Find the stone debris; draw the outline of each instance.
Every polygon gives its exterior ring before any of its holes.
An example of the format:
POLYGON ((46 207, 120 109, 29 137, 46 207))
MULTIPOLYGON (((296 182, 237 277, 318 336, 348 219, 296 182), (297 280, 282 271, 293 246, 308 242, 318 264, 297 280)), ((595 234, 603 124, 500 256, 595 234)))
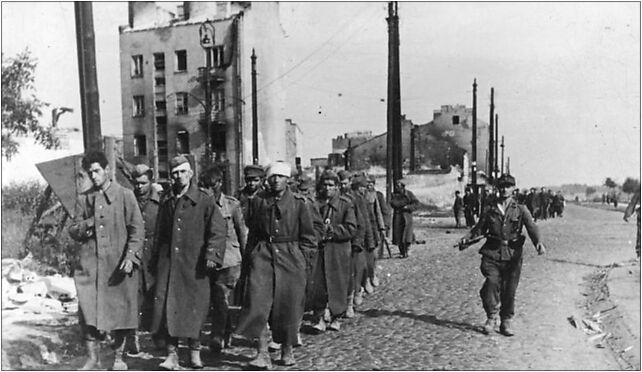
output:
POLYGON ((51 313, 76 312, 78 308, 76 291, 73 279, 68 277, 64 277, 58 274, 42 277, 31 271, 24 268, 32 259, 29 253, 23 260, 11 259, 2 259, 2 309, 19 311, 25 313, 51 313))

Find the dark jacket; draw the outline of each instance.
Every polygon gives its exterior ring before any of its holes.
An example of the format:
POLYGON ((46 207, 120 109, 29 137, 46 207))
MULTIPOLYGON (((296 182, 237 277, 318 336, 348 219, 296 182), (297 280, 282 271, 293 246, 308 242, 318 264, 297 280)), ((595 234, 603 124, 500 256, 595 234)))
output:
POLYGON ((518 260, 522 255, 523 238, 521 233, 524 226, 534 246, 540 242, 540 236, 538 227, 533 221, 531 214, 525 206, 519 204, 511 197, 504 214, 497 205, 489 205, 482 214, 479 221, 463 239, 471 240, 478 236, 482 235, 488 238, 480 250, 480 254, 498 261, 507 261, 513 259, 518 260))
POLYGON ((356 218, 352 201, 346 196, 336 195, 327 202, 323 199, 317 199, 316 203, 327 229, 319 245, 319 258, 314 273, 312 286, 315 299, 311 300, 315 309, 324 309, 327 304, 332 314, 340 314, 346 311, 347 307, 346 297, 348 293, 348 287, 351 271, 350 261, 351 255, 351 240, 355 233, 357 228, 356 218))
POLYGON ((166 316, 167 328, 170 336, 197 338, 208 314, 210 298, 210 283, 206 266, 206 260, 213 260, 220 268, 224 262, 227 230, 224 219, 210 192, 199 188, 192 182, 187 192, 178 199, 170 189, 161 199, 157 225, 156 263, 157 281, 152 328, 153 332, 159 331, 163 317, 166 316))
POLYGON ((418 200, 411 191, 405 189, 400 193, 395 191, 392 195, 390 204, 393 209, 393 236, 392 240, 393 244, 399 245, 400 243, 411 244, 414 240, 412 212, 418 208, 419 204, 418 200))
POLYGON ((133 192, 113 181, 104 192, 92 188, 78 196, 75 219, 69 228, 70 236, 81 243, 79 254, 79 265, 74 268, 74 276, 80 308, 86 324, 103 331, 109 331, 119 329, 134 329, 138 327, 138 303, 139 273, 135 268, 131 275, 122 274, 118 268, 124 259, 130 259, 136 266, 140 267, 144 236, 144 223, 133 192))

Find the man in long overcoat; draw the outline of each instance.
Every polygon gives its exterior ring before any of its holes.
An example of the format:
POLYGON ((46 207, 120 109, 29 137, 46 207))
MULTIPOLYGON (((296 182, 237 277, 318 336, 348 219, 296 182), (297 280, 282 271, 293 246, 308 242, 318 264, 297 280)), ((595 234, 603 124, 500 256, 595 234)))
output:
POLYGON ((313 309, 316 322, 314 328, 322 332, 327 328, 323 316, 327 306, 331 315, 330 329, 338 331, 340 327, 339 317, 347 310, 346 296, 349 291, 348 287, 351 270, 350 260, 351 256, 351 240, 356 231, 356 220, 353 203, 349 198, 339 194, 339 178, 333 171, 325 171, 321 176, 319 182, 319 194, 315 203, 323 220, 325 229, 319 247, 319 253, 314 274, 314 291, 315 297, 313 309))
POLYGON ((158 217, 156 253, 152 256, 158 258, 155 267, 157 280, 152 331, 165 336, 168 356, 160 366, 164 369, 173 370, 179 368, 177 349, 179 337, 187 338, 190 349, 190 363, 192 368, 202 368, 199 337, 210 307, 210 284, 208 272, 223 265, 225 252, 227 231, 224 219, 210 192, 204 189, 200 189, 192 179, 193 174, 188 159, 184 156, 177 156, 170 161, 170 172, 172 179, 172 188, 162 195, 158 217))
POLYGON ((295 362, 292 352, 292 345, 296 342, 298 329, 304 308, 306 275, 306 264, 303 251, 316 248, 316 239, 312 219, 304 197, 293 193, 287 187, 287 181, 291 174, 291 165, 283 162, 276 162, 269 165, 267 171, 269 190, 261 192, 249 201, 247 220, 249 231, 247 253, 249 273, 247 280, 245 297, 236 333, 252 339, 258 339, 257 356, 248 365, 253 368, 269 368, 271 363, 268 347, 267 326, 269 321, 273 341, 282 345, 280 364, 292 366, 295 362))
POLYGON ((143 220, 133 192, 127 189, 110 179, 110 168, 105 154, 97 151, 91 151, 82 158, 82 166, 91 180, 93 187, 79 195, 73 222, 69 229, 70 236, 81 243, 79 266, 74 268, 74 276, 79 302, 80 324, 88 351, 88 359, 82 369, 100 369, 99 348, 99 341, 104 339, 106 332, 114 331, 114 342, 113 347, 115 351, 114 370, 128 369, 123 357, 126 336, 134 332, 138 325, 138 287, 139 283, 137 266, 140 266, 140 254, 143 246, 144 232, 143 220))
MULTIPOLYGON (((144 164, 138 164, 133 169, 131 174, 133 178, 134 189, 134 193, 144 221, 145 237, 141 257, 139 291, 138 295, 139 309, 139 331, 150 331, 153 312, 153 308, 155 292, 155 278, 150 266, 152 255, 154 241, 156 222, 159 208, 160 196, 153 184, 153 173, 151 168, 144 164)), ((131 354, 136 354, 140 353, 139 332, 129 337, 127 343, 127 351, 131 354)), ((151 335, 156 345, 160 345, 160 339, 155 335, 151 335)))
POLYGON ((419 204, 418 200, 413 193, 405 188, 405 182, 401 179, 396 181, 394 191, 391 197, 391 206, 394 212, 393 217, 393 244, 398 245, 400 252, 401 258, 407 258, 410 247, 414 240, 413 221, 412 213, 418 208, 419 204))

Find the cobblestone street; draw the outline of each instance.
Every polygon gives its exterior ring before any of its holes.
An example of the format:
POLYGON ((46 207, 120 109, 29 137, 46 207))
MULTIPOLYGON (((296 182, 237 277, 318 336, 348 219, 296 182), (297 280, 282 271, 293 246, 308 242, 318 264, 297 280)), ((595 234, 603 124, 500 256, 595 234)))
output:
MULTIPOLYGON (((572 327, 567 319, 570 315, 583 316, 587 314, 585 280, 590 274, 615 262, 629 262, 634 256, 635 224, 624 224, 619 213, 579 207, 570 205, 564 218, 539 222, 548 251, 546 256, 538 256, 529 240, 525 245, 522 277, 517 294, 514 337, 505 337, 498 333, 488 336, 480 332, 485 317, 478 294, 483 281, 480 271, 479 244, 461 252, 451 246, 466 230, 453 228, 451 219, 418 218, 417 239, 427 243, 413 247, 410 259, 387 258, 379 261, 380 285, 373 294, 366 296, 354 319, 345 320, 340 332, 329 331, 320 335, 303 334, 304 346, 294 349, 298 364, 290 369, 318 370, 515 369, 560 370, 622 369, 609 348, 597 348, 582 331, 572 327)), ((225 350, 220 356, 213 356, 206 349, 202 352, 207 369, 239 369, 255 354, 248 344, 225 350)), ((130 369, 156 369, 163 355, 154 351, 151 358, 127 358, 130 369)), ((83 361, 79 358, 66 368, 72 368, 83 361)), ((181 356, 187 358, 187 350, 181 350, 181 356)), ((639 339, 639 330, 632 329, 639 339)))

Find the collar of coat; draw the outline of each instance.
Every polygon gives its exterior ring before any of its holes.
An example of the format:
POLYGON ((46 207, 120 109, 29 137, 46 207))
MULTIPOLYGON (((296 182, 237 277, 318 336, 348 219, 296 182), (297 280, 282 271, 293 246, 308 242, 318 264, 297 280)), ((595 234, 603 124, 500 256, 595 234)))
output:
POLYGON ((317 198, 317 203, 319 208, 326 204, 330 206, 332 209, 337 210, 339 209, 339 205, 341 200, 341 198, 345 198, 345 200, 350 200, 345 196, 341 195, 337 192, 332 198, 328 200, 328 199, 317 198))
POLYGON ((160 198, 161 198, 159 193, 154 187, 150 187, 150 190, 147 195, 143 200, 139 200, 142 202, 152 201, 158 204, 160 202, 160 198))
POLYGON ((511 196, 507 198, 509 199, 509 200, 506 208, 503 214, 499 207, 498 203, 493 203, 492 206, 491 210, 495 213, 500 215, 504 215, 508 214, 508 211, 514 208, 517 208, 517 204, 513 197, 511 196))
POLYGON ((102 190, 98 188, 94 188, 95 192, 102 192, 107 203, 107 204, 111 204, 114 199, 115 201, 116 194, 118 187, 116 182, 112 180, 105 190, 102 190))
MULTIPOLYGON (((198 199, 198 195, 200 191, 199 189, 194 182, 190 182, 190 185, 188 189, 182 197, 187 197, 193 203, 191 204, 196 204, 198 199)), ((165 197, 164 201, 167 201, 176 199, 176 196, 171 188, 170 189, 165 195, 165 197)))

